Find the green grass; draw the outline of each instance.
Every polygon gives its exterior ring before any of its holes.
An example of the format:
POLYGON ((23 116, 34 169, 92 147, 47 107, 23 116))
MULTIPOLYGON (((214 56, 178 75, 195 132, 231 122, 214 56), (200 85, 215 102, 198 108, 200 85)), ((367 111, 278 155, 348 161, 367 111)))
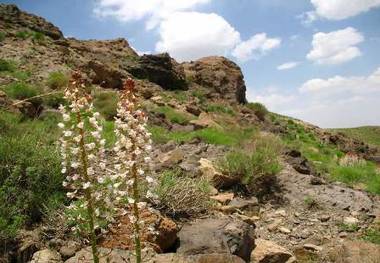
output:
POLYGON ((65 198, 62 183, 63 177, 60 171, 60 160, 56 145, 58 135, 56 126, 58 121, 55 117, 47 118, 43 121, 37 120, 24 120, 21 116, 2 111, 0 115, 0 227, 0 239, 5 239, 14 237, 19 229, 27 225, 33 224, 41 220, 45 206, 51 209, 54 204, 62 203, 65 198))
POLYGON ((0 59, 0 72, 13 72, 16 68, 15 62, 10 60, 0 59))
POLYGON ((194 116, 190 114, 185 112, 181 112, 171 107, 167 106, 160 106, 153 109, 154 111, 159 113, 163 113, 165 116, 170 122, 184 125, 189 123, 189 121, 195 119, 195 117, 194 116))
POLYGON ((50 72, 46 81, 47 86, 52 89, 59 89, 64 87, 68 85, 69 79, 67 75, 60 71, 53 71, 55 72, 50 72))
POLYGON ((31 36, 32 34, 32 32, 30 31, 19 31, 14 35, 18 38, 25 40, 31 36))
POLYGON ((234 116, 235 114, 234 110, 230 107, 231 106, 221 104, 211 103, 206 106, 206 111, 209 112, 213 112, 227 114, 234 116))
POLYGON ((339 132, 341 132, 349 137, 351 137, 364 142, 368 144, 376 146, 380 146, 380 126, 365 126, 361 127, 354 128, 336 129, 332 129, 332 131, 339 132))
POLYGON ((31 97, 34 97, 40 94, 40 93, 39 89, 26 83, 17 81, 18 82, 13 82, 9 84, 3 88, 4 92, 11 98, 15 99, 22 100, 32 98, 31 100, 29 100, 33 105, 37 107, 42 104, 42 99, 40 98, 33 98, 31 97))
POLYGON ((373 243, 380 245, 380 224, 377 224, 379 225, 370 228, 365 231, 362 237, 362 239, 367 241, 373 243))
POLYGON ((150 126, 149 130, 152 134, 152 138, 154 142, 159 143, 165 143, 172 140, 178 143, 183 142, 187 142, 195 138, 199 138, 203 141, 210 144, 219 145, 227 145, 231 146, 240 144, 249 139, 256 133, 256 130, 252 128, 248 128, 225 130, 221 130, 213 128, 207 128, 190 132, 179 132, 169 131, 163 127, 157 126, 150 126))

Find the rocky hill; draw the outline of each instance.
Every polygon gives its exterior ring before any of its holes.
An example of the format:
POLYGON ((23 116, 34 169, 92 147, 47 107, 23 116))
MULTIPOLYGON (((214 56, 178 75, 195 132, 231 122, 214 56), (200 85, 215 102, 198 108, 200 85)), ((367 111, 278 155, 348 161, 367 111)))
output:
MULTIPOLYGON (((61 184, 59 162, 54 154, 58 137, 56 125, 59 120, 57 109, 60 103, 64 103, 62 92, 73 70, 80 70, 84 76, 95 106, 103 116, 105 135, 111 145, 115 138, 112 132, 113 118, 116 113, 117 91, 121 89, 126 78, 131 77, 136 81, 138 99, 149 117, 149 127, 154 143, 151 173, 160 181, 161 203, 153 205, 155 213, 146 213, 144 220, 154 222, 159 236, 148 240, 154 249, 145 248, 147 262, 380 262, 380 198, 379 149, 335 131, 328 131, 295 119, 268 112, 262 104, 246 102, 244 77, 238 65, 224 57, 208 57, 189 62, 178 63, 168 54, 147 55, 139 56, 125 39, 99 41, 65 38, 59 29, 44 19, 22 11, 13 5, 0 4, 0 137, 0 238, 6 246, 0 248, 4 262, 90 262, 86 241, 72 236, 63 215, 63 204, 67 204, 61 184)), ((98 237, 103 253, 116 262, 133 262, 131 254, 131 227, 128 218, 122 218, 119 225, 114 225, 109 233, 98 237)))

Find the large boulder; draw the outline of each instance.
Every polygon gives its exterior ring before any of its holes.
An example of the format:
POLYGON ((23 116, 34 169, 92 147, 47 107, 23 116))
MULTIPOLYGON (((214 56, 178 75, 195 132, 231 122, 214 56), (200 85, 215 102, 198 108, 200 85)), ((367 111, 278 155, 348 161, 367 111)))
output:
POLYGON ((183 63, 183 64, 187 78, 192 80, 199 85, 209 89, 210 93, 209 94, 212 98, 219 99, 225 99, 232 102, 243 103, 247 102, 245 94, 246 88, 243 75, 238 65, 224 57, 214 56, 202 58, 196 61, 183 63))
POLYGON ((184 225, 178 234, 180 242, 180 246, 177 250, 177 253, 188 255, 207 254, 215 253, 222 254, 233 254, 238 256, 247 261, 249 261, 251 252, 254 247, 254 228, 251 226, 241 221, 227 217, 223 217, 221 218, 212 218, 200 219, 184 225))
POLYGON ((181 89, 186 89, 186 80, 184 71, 182 65, 178 64, 175 60, 170 57, 168 53, 162 53, 164 54, 152 55, 144 55, 139 58, 137 64, 130 66, 127 70, 134 76, 138 78, 143 78, 147 79, 152 82, 157 84, 166 89, 172 90, 181 89))
POLYGON ((0 4, 0 20, 6 23, 11 25, 13 27, 24 27, 37 32, 40 32, 54 39, 58 39, 63 38, 62 32, 55 26, 53 24, 48 22, 44 19, 38 16, 21 11, 16 5, 0 4))

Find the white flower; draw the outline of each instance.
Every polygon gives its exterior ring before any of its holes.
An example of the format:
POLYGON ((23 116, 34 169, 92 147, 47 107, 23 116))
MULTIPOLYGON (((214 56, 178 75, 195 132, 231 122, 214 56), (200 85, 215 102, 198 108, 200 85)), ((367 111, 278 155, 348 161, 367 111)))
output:
POLYGON ((90 168, 87 168, 87 174, 90 175, 94 175, 95 173, 92 167, 88 167, 90 168))
POLYGON ((144 170, 140 169, 139 170, 138 168, 137 173, 141 176, 145 174, 144 170))
POLYGON ((127 200, 129 204, 134 204, 135 202, 136 201, 132 198, 129 198, 128 196, 127 200))
POLYGON ((91 150, 95 149, 96 146, 95 143, 91 142, 93 143, 90 143, 86 144, 86 148, 89 150, 91 150))
POLYGON ((83 189, 86 189, 90 187, 91 185, 91 183, 89 182, 87 182, 83 184, 83 189))
POLYGON ((106 164, 103 162, 102 161, 99 165, 99 166, 101 169, 105 169, 106 168, 106 164))
POLYGON ((153 183, 154 181, 154 179, 152 177, 148 176, 147 175, 146 180, 148 183, 153 183))
POLYGON ((67 170, 65 166, 63 169, 62 167, 61 173, 64 174, 68 171, 67 170))
POLYGON ((66 126, 62 123, 58 123, 58 127, 62 129, 66 126))
POLYGON ((66 114, 63 114, 62 116, 64 121, 66 122, 70 120, 70 115, 66 114))
POLYGON ((82 122, 78 123, 77 126, 78 128, 83 129, 84 127, 84 123, 82 122))
POLYGON ((64 131, 64 135, 65 137, 69 137, 72 136, 72 131, 64 131))
POLYGON ((78 162, 72 162, 71 166, 72 168, 77 169, 80 165, 80 163, 78 162))
POLYGON ((76 136, 72 139, 77 143, 79 143, 81 140, 81 135, 77 135, 79 136, 76 136))

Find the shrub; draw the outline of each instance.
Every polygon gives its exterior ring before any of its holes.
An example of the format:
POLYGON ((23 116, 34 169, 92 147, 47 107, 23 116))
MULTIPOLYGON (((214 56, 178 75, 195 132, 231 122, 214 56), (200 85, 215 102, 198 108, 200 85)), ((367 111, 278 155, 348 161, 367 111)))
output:
POLYGON ((108 120, 113 120, 117 113, 117 109, 116 111, 118 100, 118 96, 116 92, 100 92, 95 94, 94 99, 94 105, 97 111, 98 111, 108 120))
POLYGON ((52 89, 57 89, 62 88, 68 85, 68 81, 69 81, 68 77, 62 72, 58 71, 53 72, 49 73, 49 75, 46 82, 49 88, 50 87, 52 89))
POLYGON ((45 38, 45 35, 43 33, 39 32, 32 32, 32 34, 31 34, 33 42, 40 43, 44 42, 45 38))
POLYGON ((62 201, 65 197, 61 183, 63 178, 60 172, 60 162, 57 150, 53 143, 55 140, 55 133, 54 131, 56 124, 51 121, 42 122, 37 120, 22 122, 20 116, 1 111, 0 116, 0 134, 1 138, 0 145, 0 238, 9 238, 14 236, 18 229, 26 224, 31 224, 37 222, 41 219, 44 206, 51 206, 56 202, 52 202, 53 199, 62 201))
POLYGON ((254 193, 260 197, 270 192, 272 188, 271 184, 275 182, 275 175, 282 170, 279 159, 282 146, 277 137, 268 135, 256 137, 252 145, 251 144, 247 149, 249 153, 244 152, 241 150, 236 150, 229 153, 223 158, 219 160, 219 169, 225 174, 236 179, 250 193, 254 193))
POLYGON ((6 71, 9 72, 13 72, 15 69, 15 63, 13 61, 2 59, 0 59, 0 72, 6 71))
POLYGON ((249 109, 253 110, 256 116, 261 120, 265 120, 266 115, 268 114, 268 110, 267 109, 263 104, 259 103, 255 102, 257 103, 248 103, 247 106, 249 109))
POLYGON ((193 216, 206 211, 211 205, 209 197, 210 187, 209 183, 203 179, 195 179, 184 176, 179 170, 167 170, 161 174, 158 185, 156 188, 156 194, 158 195, 160 202, 160 208, 168 214, 172 216, 184 216, 186 217, 193 216))

